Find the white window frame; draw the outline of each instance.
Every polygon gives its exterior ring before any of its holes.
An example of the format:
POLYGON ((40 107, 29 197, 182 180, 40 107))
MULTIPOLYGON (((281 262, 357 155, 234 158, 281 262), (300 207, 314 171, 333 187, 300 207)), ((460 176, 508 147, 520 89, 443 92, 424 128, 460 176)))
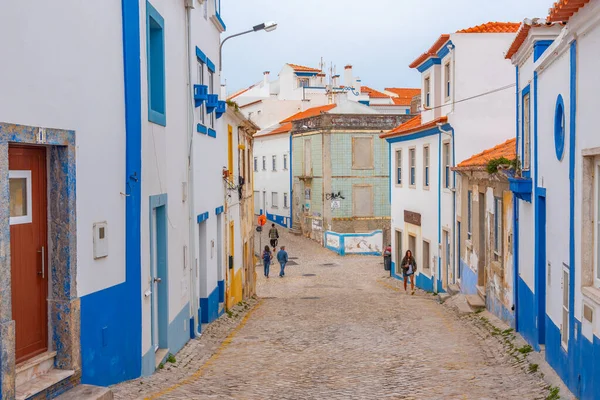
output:
MULTIPOLYGON (((213 72, 209 70, 208 72, 209 84, 208 90, 210 94, 214 94, 214 74, 213 72)), ((215 113, 211 112, 209 117, 210 127, 210 128, 214 129, 215 127, 215 113)))
MULTIPOLYGON (((9 218, 9 225, 15 225, 32 223, 32 174, 31 170, 9 170, 9 179, 26 179, 26 194, 27 208, 26 215, 22 216, 14 217, 9 218)), ((10 211, 10 204, 9 206, 9 213, 10 211)))
POLYGON ((530 170, 531 154, 531 91, 522 96, 523 112, 523 164, 522 168, 525 172, 530 170), (527 97, 527 108, 525 105, 525 100, 527 97))
POLYGON ((424 87, 423 91, 424 91, 425 102, 425 107, 430 108, 431 106, 431 78, 429 75, 424 78, 424 87))
POLYGON ((417 168, 416 167, 417 162, 416 157, 416 147, 411 147, 407 150, 409 150, 409 187, 412 188, 416 188, 416 183, 417 179, 416 172, 417 168))
POLYGON ((427 190, 429 190, 430 186, 431 174, 430 175, 431 170, 430 165, 430 146, 428 145, 424 145, 423 148, 423 188, 427 190))
POLYGON ((285 192, 283 194, 283 206, 285 209, 289 208, 289 203, 288 194, 289 193, 285 192))
POLYGON ((272 192, 271 205, 272 208, 278 208, 278 192, 272 192))
MULTIPOLYGON (((198 82, 200 85, 204 85, 205 79, 204 80, 205 72, 204 74, 205 68, 205 63, 198 59, 197 64, 198 64, 197 68, 198 82)), ((205 105, 203 101, 202 103, 198 108, 197 106, 198 114, 198 120, 201 125, 206 125, 206 118, 205 105)))
POLYGON ((422 239, 421 258, 421 262, 424 271, 429 271, 431 267, 431 241, 424 238, 422 239), (425 246, 427 246, 428 250, 428 257, 425 257, 425 246))
POLYGON ((262 170, 265 171, 267 170, 266 165, 266 156, 262 156, 262 170))
POLYGON ((272 157, 272 171, 275 172, 277 171, 277 157, 278 156, 274 155, 272 157))
POLYGON ((396 165, 396 186, 398 187, 402 187, 402 150, 401 148, 396 150, 396 159, 395 157, 396 165))
POLYGON ((288 156, 287 154, 283 154, 283 170, 288 170, 288 156))
POLYGON ((299 77, 298 80, 298 88, 303 88, 310 87, 310 79, 305 77, 299 77), (304 85, 301 83, 305 82, 306 84, 304 85))
POLYGON ((451 72, 450 61, 449 61, 444 64, 444 87, 445 101, 449 101, 451 97, 451 72))
POLYGON ((258 158, 256 157, 254 157, 254 172, 258 172, 258 158))
POLYGON ((443 184, 444 189, 451 189, 452 185, 451 180, 451 165, 450 144, 449 140, 442 143, 442 149, 443 153, 442 156, 444 168, 443 179, 444 179, 443 184))
POLYGON ((471 241, 472 239, 472 233, 473 211, 473 194, 472 190, 468 190, 467 193, 467 230, 467 240, 471 241))

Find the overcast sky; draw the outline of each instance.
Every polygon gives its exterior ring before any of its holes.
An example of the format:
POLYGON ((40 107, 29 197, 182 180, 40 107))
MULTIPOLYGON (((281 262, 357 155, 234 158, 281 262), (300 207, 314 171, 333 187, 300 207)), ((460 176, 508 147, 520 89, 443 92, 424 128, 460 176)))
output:
POLYGON ((362 84, 381 90, 385 87, 418 87, 419 72, 408 68, 408 64, 430 47, 440 34, 452 32, 490 21, 521 22, 524 18, 545 17, 554 0, 221 0, 222 16, 227 26, 227 30, 222 37, 243 31, 263 22, 272 20, 278 22, 278 29, 270 33, 258 32, 232 39, 225 44, 223 50, 223 78, 227 80, 227 89, 229 93, 252 84, 262 79, 262 72, 269 69, 273 80, 286 62, 317 67, 322 56, 329 67, 329 63, 337 64, 337 72, 343 75, 343 66, 349 63, 354 66, 354 74, 362 79, 362 84))

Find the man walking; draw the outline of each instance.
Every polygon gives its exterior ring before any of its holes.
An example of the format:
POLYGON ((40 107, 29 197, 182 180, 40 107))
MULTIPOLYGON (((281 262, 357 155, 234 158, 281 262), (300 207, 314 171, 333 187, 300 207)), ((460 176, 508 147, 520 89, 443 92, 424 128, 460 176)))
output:
POLYGON ((288 254, 285 250, 285 246, 281 246, 280 250, 277 254, 277 259, 280 264, 280 268, 281 267, 279 276, 282 277, 285 275, 284 268, 285 270, 285 266, 288 261, 288 254))
POLYGON ((279 237, 278 232, 275 226, 275 224, 272 224, 272 226, 269 232, 270 243, 272 248, 273 248, 273 251, 275 251, 277 244, 277 240, 279 237))

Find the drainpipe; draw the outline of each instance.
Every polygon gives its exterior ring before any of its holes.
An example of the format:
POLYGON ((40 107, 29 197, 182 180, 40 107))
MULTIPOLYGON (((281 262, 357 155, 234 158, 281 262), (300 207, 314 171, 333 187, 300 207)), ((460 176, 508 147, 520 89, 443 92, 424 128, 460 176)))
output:
POLYGON ((186 2, 186 37, 188 80, 188 133, 187 137, 188 151, 188 169, 187 173, 188 191, 188 196, 187 200, 188 204, 189 220, 189 240, 188 251, 189 249, 188 263, 190 270, 190 314, 194 322, 190 333, 200 337, 201 333, 197 330, 200 324, 197 313, 199 302, 196 291, 197 269, 197 262, 195 248, 195 229, 196 225, 194 217, 194 175, 193 140, 194 136, 193 132, 194 118, 193 95, 191 60, 191 45, 192 47, 191 39, 192 35, 191 30, 191 11, 193 7, 190 3, 186 2))
MULTIPOLYGON (((455 227, 456 205, 456 191, 455 187, 456 179, 456 174, 453 170, 452 175, 453 182, 451 190, 453 194, 453 220, 452 224, 453 246, 453 251, 455 247, 455 234, 456 230, 455 227)), ((451 139, 452 153, 452 166, 456 165, 455 164, 455 157, 454 134, 454 127, 447 131, 443 129, 443 125, 439 122, 437 125, 440 132, 440 139, 442 134, 448 135, 451 139)), ((454 254, 454 257, 452 257, 452 267, 455 271, 456 266, 455 261, 456 254, 454 254)), ((448 285, 450 284, 449 277, 449 271, 450 270, 446 269, 446 278, 448 285)), ((440 211, 442 207, 441 200, 440 201, 440 211)), ((440 212, 440 225, 441 223, 441 210, 440 212)), ((440 149, 440 155, 441 153, 441 147, 440 149)), ((454 250, 453 253, 456 253, 454 250)))

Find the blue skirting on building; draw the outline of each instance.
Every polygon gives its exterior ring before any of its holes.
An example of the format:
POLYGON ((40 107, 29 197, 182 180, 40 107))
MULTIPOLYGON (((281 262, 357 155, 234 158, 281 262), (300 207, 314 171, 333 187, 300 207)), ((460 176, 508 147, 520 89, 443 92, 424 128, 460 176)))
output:
POLYGON ((461 292, 468 295, 477 294, 477 288, 478 278, 477 273, 470 268, 461 258, 460 260, 461 278, 460 282, 461 292))
POLYGON ((208 297, 200 299, 200 310, 201 323, 205 324, 212 322, 218 318, 219 314, 219 288, 215 287, 208 297))

